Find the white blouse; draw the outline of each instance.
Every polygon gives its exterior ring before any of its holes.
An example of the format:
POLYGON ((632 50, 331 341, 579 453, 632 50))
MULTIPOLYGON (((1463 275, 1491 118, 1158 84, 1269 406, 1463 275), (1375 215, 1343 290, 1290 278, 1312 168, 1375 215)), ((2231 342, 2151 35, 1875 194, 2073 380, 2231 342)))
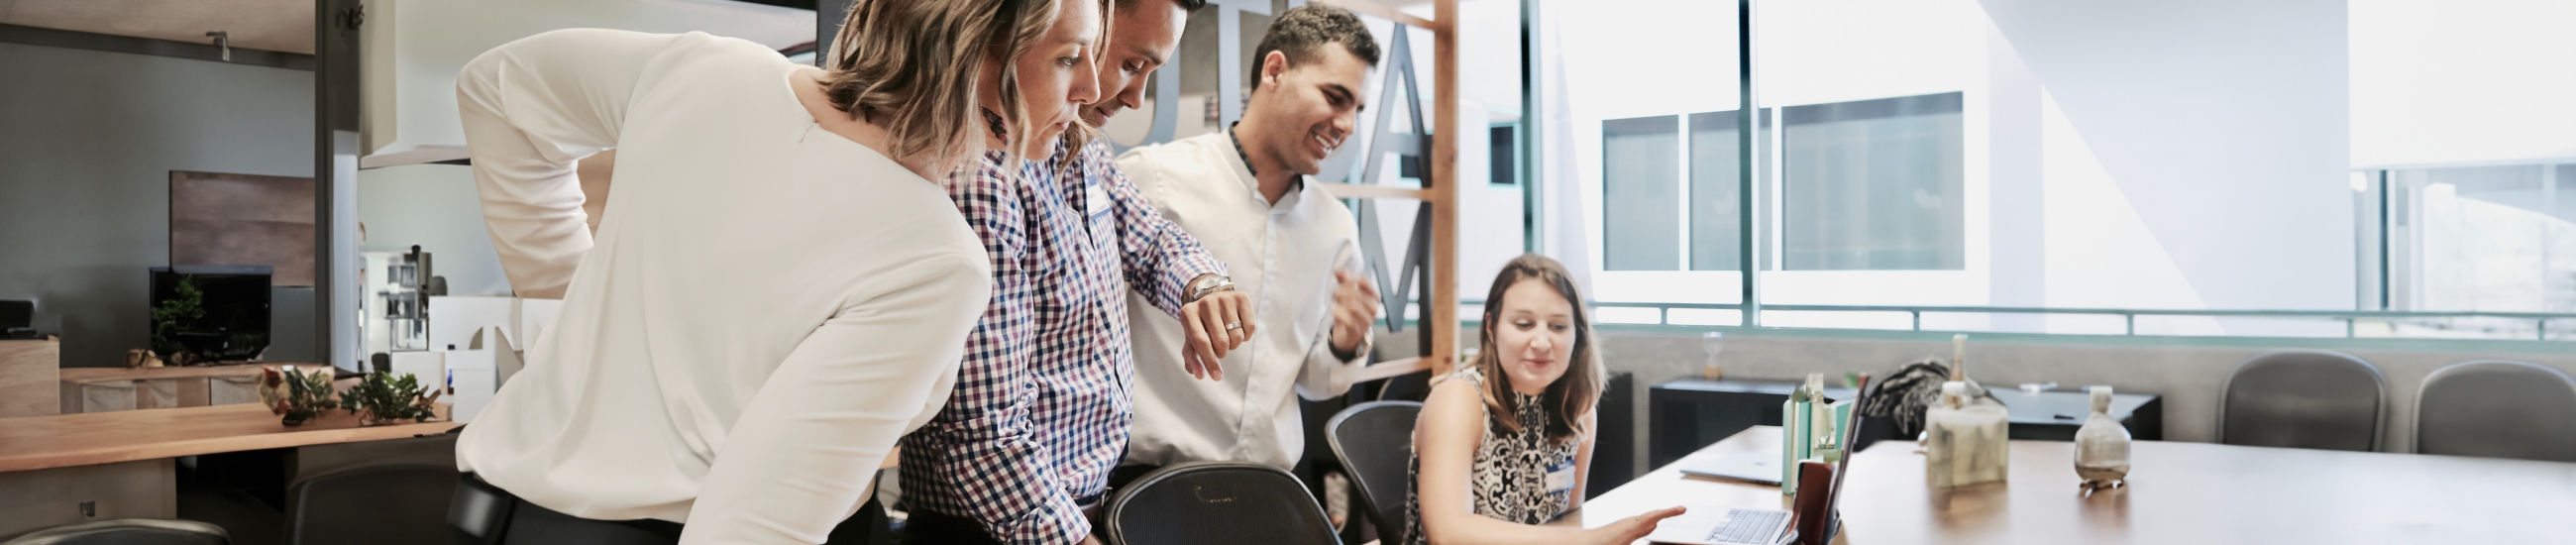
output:
POLYGON ((579 517, 608 520, 655 519, 687 523, 683 543, 817 543, 861 505, 878 466, 898 439, 937 413, 950 391, 969 329, 987 305, 990 275, 985 253, 943 190, 876 152, 822 129, 796 98, 788 82, 799 66, 752 42, 693 33, 674 36, 579 28, 550 32, 500 46, 470 62, 458 77, 458 99, 487 224, 508 276, 521 296, 563 296, 557 320, 527 353, 527 364, 459 438, 458 467, 539 505, 579 517), (620 149, 616 187, 594 242, 586 230, 575 160, 608 148, 620 149))

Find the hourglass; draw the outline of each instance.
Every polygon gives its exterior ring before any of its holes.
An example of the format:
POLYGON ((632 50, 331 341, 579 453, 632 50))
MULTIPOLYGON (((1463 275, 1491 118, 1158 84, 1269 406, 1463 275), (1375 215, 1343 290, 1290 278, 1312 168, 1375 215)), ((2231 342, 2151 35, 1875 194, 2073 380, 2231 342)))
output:
POLYGON ((1722 332, 1710 331, 1703 334, 1703 347, 1708 357, 1700 371, 1702 378, 1709 380, 1720 380, 1723 375, 1723 371, 1718 362, 1718 358, 1724 349, 1723 345, 1724 337, 1722 332))

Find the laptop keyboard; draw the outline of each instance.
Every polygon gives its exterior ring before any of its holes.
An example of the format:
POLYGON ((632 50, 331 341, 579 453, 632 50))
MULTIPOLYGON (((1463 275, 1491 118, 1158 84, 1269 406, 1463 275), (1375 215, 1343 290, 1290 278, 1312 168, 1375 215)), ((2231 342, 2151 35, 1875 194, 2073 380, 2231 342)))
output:
POLYGON ((1763 510, 1730 509, 1727 515, 1728 521, 1711 532, 1706 541, 1725 543, 1767 543, 1776 535, 1771 535, 1781 521, 1789 515, 1787 511, 1763 510))

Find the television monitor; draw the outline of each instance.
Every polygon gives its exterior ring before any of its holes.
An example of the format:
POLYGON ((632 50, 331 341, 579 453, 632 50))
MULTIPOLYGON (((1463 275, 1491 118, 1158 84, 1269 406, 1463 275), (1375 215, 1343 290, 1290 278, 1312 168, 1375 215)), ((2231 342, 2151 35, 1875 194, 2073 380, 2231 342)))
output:
POLYGON ((271 266, 202 265, 151 268, 149 321, 152 349, 167 359, 182 351, 189 353, 188 363, 256 360, 270 344, 271 266), (198 295, 192 304, 183 295, 183 284, 198 295))

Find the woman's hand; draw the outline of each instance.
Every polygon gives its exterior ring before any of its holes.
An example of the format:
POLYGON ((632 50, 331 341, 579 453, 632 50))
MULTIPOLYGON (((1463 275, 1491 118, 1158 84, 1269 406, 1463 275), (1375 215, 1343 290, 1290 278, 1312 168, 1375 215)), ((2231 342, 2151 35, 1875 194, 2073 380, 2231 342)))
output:
POLYGON ((1684 513, 1687 508, 1676 506, 1631 517, 1588 531, 1592 536, 1598 538, 1590 542, 1605 545, 1626 545, 1645 538, 1653 532, 1661 520, 1684 513))

